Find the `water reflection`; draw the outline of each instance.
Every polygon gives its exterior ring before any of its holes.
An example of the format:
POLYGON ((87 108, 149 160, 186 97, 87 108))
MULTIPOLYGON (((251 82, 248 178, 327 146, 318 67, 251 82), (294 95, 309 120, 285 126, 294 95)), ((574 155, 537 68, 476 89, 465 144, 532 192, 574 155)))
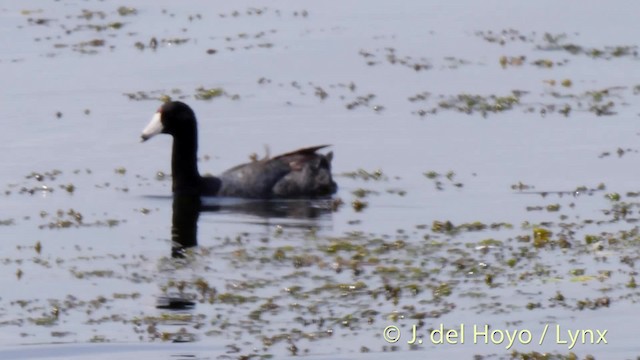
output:
POLYGON ((197 196, 186 196, 174 196, 173 201, 172 228, 171 232, 172 246, 171 254, 173 258, 184 258, 186 250, 198 245, 197 235, 198 221, 201 212, 214 212, 233 215, 233 221, 240 221, 247 224, 258 225, 270 225, 275 221, 279 223, 285 223, 287 227, 299 227, 304 228, 319 227, 330 222, 332 212, 330 199, 263 200, 232 199, 226 198, 201 198, 197 196))
MULTIPOLYGON (((171 253, 171 258, 176 260, 177 267, 182 267, 190 261, 189 249, 198 246, 198 223, 201 212, 210 212, 220 214, 231 214, 234 222, 240 221, 251 226, 260 226, 267 225, 267 229, 271 229, 272 222, 277 222, 288 227, 299 227, 303 228, 320 227, 322 223, 330 223, 332 211, 330 199, 320 200, 303 199, 295 200, 268 200, 224 199, 203 199, 198 196, 181 195, 173 197, 171 237, 172 242, 171 253)), ((190 310, 196 305, 194 293, 190 293, 183 288, 177 292, 166 295, 159 296, 156 305, 157 309, 182 310, 190 310)), ((186 341, 181 338, 173 341, 186 341)))
POLYGON ((171 235, 172 245, 171 254, 172 258, 183 258, 185 255, 185 250, 197 246, 197 225, 201 208, 201 200, 199 196, 176 196, 173 198, 172 213, 172 220, 171 235))

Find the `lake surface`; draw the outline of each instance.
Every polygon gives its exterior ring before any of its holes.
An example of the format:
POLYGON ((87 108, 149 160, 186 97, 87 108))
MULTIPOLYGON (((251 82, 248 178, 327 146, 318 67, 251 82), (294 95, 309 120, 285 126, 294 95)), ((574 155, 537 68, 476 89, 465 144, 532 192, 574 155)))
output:
POLYGON ((443 357, 508 359, 548 352, 559 358, 636 359, 640 354, 634 317, 640 296, 636 285, 640 243, 638 186, 640 89, 636 2, 475 1, 347 2, 199 2, 141 1, 129 3, 55 0, 0 3, 1 146, 0 270, 0 358, 261 359, 300 356, 315 359, 362 359, 443 357), (187 102, 199 116, 200 172, 215 174, 242 162, 318 144, 332 144, 333 172, 340 189, 332 200, 264 202, 229 199, 203 199, 200 213, 191 200, 172 199, 170 174, 171 138, 163 135, 141 144, 140 132, 166 97, 187 102))

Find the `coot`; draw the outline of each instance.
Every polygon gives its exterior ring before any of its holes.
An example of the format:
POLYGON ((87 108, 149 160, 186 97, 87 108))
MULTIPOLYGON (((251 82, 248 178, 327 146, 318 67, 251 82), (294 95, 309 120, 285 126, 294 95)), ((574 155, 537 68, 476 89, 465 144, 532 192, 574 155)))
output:
POLYGON ((219 176, 201 176, 197 167, 197 154, 198 142, 196 117, 192 109, 187 105, 179 101, 167 102, 160 107, 142 133, 142 142, 160 133, 173 135, 172 164, 172 190, 175 195, 185 195, 217 196, 251 198, 282 198, 327 197, 336 192, 337 186, 332 177, 331 170, 332 152, 324 154, 316 152, 328 146, 324 145, 308 147, 273 157, 238 165, 224 172, 219 176))

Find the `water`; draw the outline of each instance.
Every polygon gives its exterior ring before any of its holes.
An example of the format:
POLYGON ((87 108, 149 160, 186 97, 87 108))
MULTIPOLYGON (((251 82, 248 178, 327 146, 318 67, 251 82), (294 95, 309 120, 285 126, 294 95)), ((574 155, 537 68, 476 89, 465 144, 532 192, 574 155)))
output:
POLYGON ((206 3, 140 2, 133 3, 24 1, 0 6, 2 41, 0 48, 1 133, 2 237, 0 312, 1 358, 119 357, 124 358, 190 356, 201 358, 304 354, 313 358, 386 358, 392 350, 412 359, 449 354, 463 359, 479 354, 508 358, 511 351, 573 353, 611 359, 636 358, 635 324, 626 321, 639 296, 632 284, 638 255, 635 199, 638 132, 634 72, 637 64, 635 3, 481 2, 391 4, 380 1, 354 1, 344 4, 277 1, 267 7, 251 2, 206 3), (157 180, 157 172, 169 173, 171 138, 158 137, 141 145, 139 135, 161 101, 129 99, 139 92, 154 99, 166 94, 191 104, 199 118, 201 173, 217 173, 267 151, 273 155, 306 146, 330 143, 335 154, 333 168, 343 205, 333 212, 331 202, 251 202, 228 199, 205 199, 203 212, 175 211, 168 178, 157 180), (446 329, 489 325, 492 329, 532 333, 532 344, 474 343, 469 331, 464 344, 432 344, 428 332, 442 324, 446 329), (444 107, 469 105, 463 94, 483 96, 475 101, 507 107, 506 111, 482 113, 477 104, 468 113, 444 107), (569 350, 567 331, 606 331, 606 345, 588 337, 569 350), (183 217, 188 238, 181 247, 172 242, 172 220, 183 217), (225 95, 208 101, 194 99, 198 88, 223 88, 225 95), (393 345, 382 338, 383 328, 398 325, 403 337, 393 345), (534 227, 551 230, 550 244, 533 245, 534 227), (478 222, 488 227, 438 231, 448 220, 455 226, 478 222), (418 324, 421 345, 406 344, 413 324, 418 324), (362 211, 351 206, 359 189, 367 190, 362 211), (381 170, 380 179, 344 176, 362 169, 371 175, 381 170), (172 310, 158 306, 167 299, 185 301, 172 310), (136 14, 119 15, 120 5, 136 7, 136 14), (574 46, 550 50, 552 40, 574 46), (522 192, 511 187, 521 184, 534 186, 522 192), (548 323, 549 337, 537 344, 548 323), (605 198, 620 193, 621 202, 605 198))

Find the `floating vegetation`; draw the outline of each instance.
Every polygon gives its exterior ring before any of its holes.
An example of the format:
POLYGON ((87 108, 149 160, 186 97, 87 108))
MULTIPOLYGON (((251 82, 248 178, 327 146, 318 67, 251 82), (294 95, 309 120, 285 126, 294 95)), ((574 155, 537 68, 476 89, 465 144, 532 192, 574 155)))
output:
POLYGON ((14 219, 2 219, 4 220, 0 220, 0 226, 8 226, 15 225, 15 223, 14 219))
MULTIPOLYGON (((248 41, 256 39, 261 39, 267 37, 268 35, 277 33, 279 31, 276 29, 269 29, 271 30, 261 31, 252 34, 246 33, 239 33, 235 35, 229 36, 225 36, 224 39, 226 42, 243 41, 248 41)), ((254 45, 246 45, 242 48, 248 49, 253 47, 254 45)), ((260 44, 255 45, 259 47, 260 47, 260 44)))
POLYGON ((68 184, 64 185, 60 185, 61 188, 71 194, 75 191, 76 188, 75 185, 71 184, 68 184))
MULTIPOLYGON (((544 95, 562 101, 561 103, 547 102, 524 102, 522 98, 530 93, 520 90, 513 90, 511 94, 505 96, 491 95, 485 96, 481 95, 463 94, 451 96, 440 95, 436 106, 413 111, 412 113, 424 117, 428 115, 435 115, 442 111, 455 111, 471 115, 478 113, 484 117, 494 113, 499 113, 519 109, 526 113, 538 113, 542 116, 558 113, 566 117, 575 112, 589 112, 599 116, 609 116, 617 114, 616 107, 623 104, 623 92, 629 88, 622 86, 615 86, 602 89, 591 90, 576 94, 560 92, 553 89, 547 89, 544 95)), ((408 98, 412 102, 420 101, 428 103, 434 97, 427 92, 422 92, 408 98)), ((569 79, 563 79, 559 83, 564 89, 573 87, 573 81, 569 79)), ((558 83, 554 80, 546 80, 545 83, 553 87, 558 83)))
MULTIPOLYGON (((636 288, 635 280, 626 269, 610 271, 610 261, 587 266, 579 263, 560 273, 542 254, 560 247, 569 260, 606 248, 609 254, 627 255, 626 249, 638 242, 638 228, 615 234, 600 233, 576 239, 581 233, 577 227, 568 232, 569 224, 527 224, 518 229, 507 223, 470 222, 457 225, 446 219, 389 234, 379 234, 356 231, 327 236, 314 232, 313 240, 300 240, 301 233, 280 225, 278 234, 268 235, 276 241, 261 240, 262 234, 239 233, 235 236, 217 238, 213 243, 190 249, 181 261, 169 258, 161 262, 161 275, 156 268, 138 267, 147 259, 138 254, 108 255, 123 266, 111 267, 96 266, 91 255, 79 250, 86 262, 39 262, 40 266, 65 269, 78 281, 131 281, 135 283, 160 284, 161 294, 155 309, 127 317, 116 311, 131 302, 139 302, 141 294, 118 293, 108 297, 81 299, 80 295, 52 299, 49 308, 56 308, 62 318, 78 313, 89 314, 88 324, 110 324, 128 329, 148 341, 192 341, 203 337, 260 334, 257 339, 266 347, 256 355, 267 356, 292 339, 323 340, 345 331, 350 333, 409 319, 421 324, 468 306, 479 314, 508 313, 517 317, 520 311, 544 311, 551 306, 561 306, 572 310, 595 311, 633 300, 633 295, 610 292, 604 296, 590 284, 597 283, 618 290, 636 288), (570 291, 557 292, 550 298, 547 292, 531 293, 525 303, 502 302, 496 307, 495 300, 506 289, 523 292, 530 281, 562 281, 585 284, 578 297, 570 291), (176 269, 188 269, 195 264, 209 268, 222 261, 226 272, 198 272, 198 276, 183 278, 165 278, 176 269), (291 327, 279 320, 284 317, 293 318, 291 327), (340 306, 334 301, 317 301, 321 299, 339 299, 340 306), (212 316, 211 308, 219 309, 212 316), (189 310, 165 312, 161 310, 189 310)), ((8 305, 13 311, 26 314, 36 310, 36 315, 23 316, 59 332, 59 325, 52 314, 41 312, 42 301, 16 303, 8 305)), ((60 211, 54 214, 42 213, 43 218, 58 218, 82 225, 88 221, 76 210, 60 211)), ((425 172, 427 178, 455 179, 455 173, 425 172)), ((353 192, 365 197, 374 194, 364 188, 353 192)), ((100 341, 112 341, 114 336, 98 334, 100 341)), ((22 279, 31 275, 20 272, 22 279)))
POLYGON ((617 114, 613 110, 617 100, 622 98, 621 93, 627 87, 618 87, 620 86, 588 91, 581 94, 562 94, 555 91, 549 92, 552 97, 566 100, 571 99, 576 103, 575 107, 580 110, 586 110, 599 116, 612 115, 617 114))
POLYGON ((527 190, 531 190, 535 188, 533 185, 528 185, 521 182, 516 183, 518 184, 511 185, 511 189, 516 190, 522 191, 527 190))
POLYGON ((573 83, 570 79, 566 79, 562 80, 560 84, 562 85, 560 86, 566 87, 570 87, 574 84, 573 83))
POLYGON ((44 13, 42 9, 35 9, 31 10, 27 9, 23 9, 25 10, 21 10, 20 13, 22 15, 28 15, 44 13))
POLYGON ((383 62, 379 58, 384 58, 388 64, 406 67, 417 72, 430 69, 434 66, 425 58, 416 59, 410 56, 398 56, 395 49, 390 47, 384 47, 386 48, 376 50, 372 52, 365 50, 360 50, 359 55, 366 59, 366 65, 373 66, 383 62))
POLYGON ((444 233, 452 236, 462 232, 469 232, 482 231, 488 229, 498 230, 502 228, 511 229, 513 226, 507 223, 501 223, 485 224, 481 222, 464 223, 459 225, 455 225, 449 221, 438 221, 436 220, 432 222, 431 231, 435 233, 444 233))
POLYGON ((587 48, 567 41, 568 37, 566 34, 558 34, 544 33, 542 40, 542 44, 537 45, 537 49, 547 51, 564 51, 569 53, 572 55, 586 55, 592 58, 600 58, 609 60, 615 58, 625 57, 638 58, 638 50, 637 46, 607 46, 603 48, 587 48))
POLYGON ((353 191, 352 192, 353 195, 359 198, 363 198, 368 196, 369 195, 373 194, 375 195, 379 195, 379 192, 375 191, 376 190, 364 189, 360 188, 353 191))
POLYGON ((370 107, 370 101, 374 99, 375 95, 373 94, 369 94, 365 96, 358 96, 352 101, 346 104, 345 106, 348 110, 352 110, 357 108, 359 107, 363 107, 367 108, 370 107))
POLYGON ((425 92, 427 91, 420 93, 419 93, 415 95, 408 98, 409 101, 412 102, 420 101, 424 101, 428 100, 431 96, 432 94, 429 92, 425 92))
POLYGON ((634 149, 628 148, 624 149, 619 147, 614 151, 611 152, 609 151, 602 152, 598 157, 603 158, 611 156, 613 152, 614 153, 617 154, 618 158, 620 158, 629 153, 639 153, 638 149, 634 149))
POLYGON ((92 39, 94 40, 84 41, 77 44, 73 45, 73 50, 83 54, 87 54, 92 55, 98 54, 97 48, 105 46, 106 42, 104 39, 92 39))
POLYGON ((388 177, 383 173, 381 169, 376 170, 372 172, 369 172, 363 169, 358 169, 358 170, 350 172, 339 174, 342 176, 354 179, 358 179, 366 181, 372 180, 373 181, 387 181, 388 177))
POLYGON ((431 109, 414 111, 415 114, 422 116, 429 114, 435 114, 440 110, 452 110, 468 114, 480 113, 484 118, 490 113, 497 113, 511 110, 516 106, 520 104, 520 99, 524 92, 514 90, 510 95, 502 96, 491 95, 487 96, 466 94, 461 94, 449 97, 439 101, 437 107, 431 109))
POLYGON ((137 10, 136 9, 132 7, 120 6, 117 10, 118 14, 121 16, 126 16, 135 15, 137 14, 137 10))
MULTIPOLYGON (((637 46, 624 45, 620 46, 606 46, 602 48, 588 48, 568 41, 569 36, 564 33, 557 34, 547 33, 540 35, 535 32, 524 34, 517 30, 513 29, 505 29, 497 32, 491 31, 479 31, 474 34, 490 43, 494 43, 503 46, 513 43, 531 43, 536 44, 534 49, 545 51, 563 51, 572 55, 585 55, 594 58, 611 59, 625 57, 638 58, 638 50, 637 46)), ((545 66, 542 62, 540 65, 545 66)))
MULTIPOLYGON (((542 353, 535 351, 525 352, 521 352, 514 350, 508 359, 513 360, 527 359, 528 360, 577 360, 582 358, 572 352, 565 354, 555 352, 555 353, 546 352, 542 353)), ((592 355, 587 355, 583 358, 586 360, 596 360, 592 355)))
POLYGON ((546 246, 550 242, 552 233, 548 230, 543 228, 534 228, 533 231, 533 243, 534 247, 538 248, 546 246))
POLYGON ((620 194, 616 193, 607 193, 609 194, 605 194, 605 197, 610 200, 616 202, 621 200, 621 198, 620 194))
POLYGON ((499 31, 494 31, 490 30, 486 31, 479 31, 475 32, 475 35, 481 38, 490 43, 495 43, 503 46, 509 43, 532 43, 535 41, 536 33, 534 32, 527 34, 523 34, 519 31, 514 29, 506 29, 499 31))
POLYGON ((85 9, 83 9, 81 14, 77 16, 78 18, 86 20, 91 20, 95 17, 102 20, 102 19, 106 19, 107 15, 104 11, 93 11, 85 9))
POLYGON ((230 94, 220 88, 212 88, 208 89, 203 87, 196 88, 196 94, 194 95, 195 99, 202 100, 210 100, 219 97, 223 96, 235 101, 240 99, 240 95, 236 94, 230 94))
POLYGON ((309 12, 305 9, 299 10, 289 10, 285 13, 281 10, 277 9, 273 9, 268 7, 250 7, 243 10, 234 10, 230 12, 226 13, 220 13, 217 15, 221 18, 236 18, 244 16, 256 16, 256 17, 268 15, 274 16, 279 18, 286 14, 292 17, 298 17, 305 18, 309 16, 309 12))
POLYGON ((125 25, 124 23, 120 22, 112 22, 110 23, 98 25, 94 24, 86 25, 86 28, 92 30, 99 32, 109 30, 118 30, 124 27, 125 25))
POLYGON ((152 37, 146 44, 141 41, 136 41, 133 46, 142 51, 146 49, 147 47, 152 50, 157 50, 160 46, 169 47, 186 44, 193 39, 187 38, 166 38, 159 40, 155 37, 152 37))
POLYGON ((161 42, 162 43, 168 46, 181 45, 186 43, 190 41, 190 39, 188 38, 170 38, 166 39, 162 39, 161 42))
POLYGON ((578 300, 576 303, 576 307, 578 310, 582 310, 586 309, 595 310, 599 308, 608 307, 610 306, 611 301, 609 297, 599 297, 601 298, 578 300))
MULTIPOLYGON (((38 194, 45 195, 43 194, 53 193, 55 189, 60 189, 72 195, 77 189, 76 185, 72 183, 61 183, 55 184, 63 174, 61 170, 54 169, 54 170, 43 172, 32 172, 28 175, 24 176, 26 180, 25 184, 12 184, 10 188, 17 188, 19 194, 26 194, 31 195, 38 194), (35 180, 35 185, 32 184, 35 180)), ((5 193, 7 195, 11 193, 8 189, 5 193)), ((74 172, 74 174, 79 174, 80 170, 74 172)), ((91 171, 87 170, 87 174, 91 171)))
POLYGON ((535 61, 534 60, 533 64, 539 67, 544 68, 552 68, 555 64, 552 60, 546 59, 540 59, 535 61))
POLYGON ((402 189, 392 188, 393 189, 388 189, 385 191, 389 194, 395 194, 401 196, 405 196, 407 193, 407 191, 402 189))
POLYGON ((462 188, 463 184, 454 180, 455 176, 455 172, 449 170, 446 174, 441 174, 435 171, 429 171, 422 174, 430 180, 433 180, 435 186, 437 190, 442 191, 447 183, 457 188, 462 188), (447 182, 442 182, 445 178, 447 182))
POLYGON ((157 101, 166 102, 174 100, 184 100, 192 97, 198 100, 211 100, 216 98, 223 97, 233 100, 239 100, 240 96, 237 94, 230 94, 220 88, 206 88, 201 86, 195 89, 193 95, 189 95, 184 91, 180 89, 163 90, 141 91, 130 93, 124 93, 130 100, 139 101, 146 101, 150 100, 157 101))
MULTIPOLYGON (((276 83, 271 79, 262 77, 257 80, 258 84, 262 85, 265 89, 269 88, 274 89, 269 86, 276 85, 279 91, 288 90, 302 96, 312 95, 319 99, 323 104, 337 101, 344 105, 347 110, 366 109, 370 110, 377 114, 382 114, 386 108, 384 105, 376 102, 377 97, 374 93, 362 94, 357 94, 358 86, 353 82, 348 82, 325 84, 319 84, 312 82, 302 83, 298 81, 291 81, 286 88, 284 83, 276 83)), ((287 105, 292 105, 293 101, 287 101, 287 105)))
POLYGON ((60 209, 54 214, 49 215, 47 212, 40 213, 42 218, 51 218, 51 221, 38 227, 41 229, 63 229, 85 227, 114 227, 127 220, 118 220, 114 219, 98 220, 91 222, 86 222, 83 214, 76 210, 72 209, 65 211, 60 209))
POLYGON ((556 212, 560 210, 561 206, 560 204, 551 204, 546 206, 546 210, 550 212, 556 212))
POLYGON ((57 177, 62 174, 62 171, 55 169, 54 170, 45 172, 44 173, 34 172, 26 176, 26 179, 34 179, 41 182, 41 181, 48 180, 52 181, 56 180, 57 177))
POLYGON ((521 93, 514 91, 511 95, 501 96, 490 95, 486 97, 481 95, 461 94, 444 101, 440 101, 438 105, 440 109, 453 109, 464 113, 471 114, 475 112, 478 112, 485 116, 490 112, 500 112, 512 109, 514 105, 519 103, 521 93))
MULTIPOLYGON (((160 101, 165 102, 165 97, 169 96, 162 90, 155 90, 150 92, 140 91, 133 93, 123 93, 131 100, 138 101, 149 100, 160 101)), ((181 96, 175 98, 186 98, 186 96, 181 96)))
POLYGON ((315 95, 321 99, 322 100, 323 100, 328 97, 328 94, 325 90, 320 87, 316 87, 315 90, 315 95))
POLYGON ((34 25, 43 25, 47 26, 53 21, 55 21, 53 19, 41 18, 35 18, 37 19, 32 18, 28 18, 27 20, 29 24, 34 25))
POLYGON ((352 201, 352 206, 355 211, 358 212, 362 211, 362 210, 368 206, 368 203, 360 200, 359 199, 355 199, 357 200, 352 201))
POLYGON ((207 89, 203 87, 200 87, 196 89, 196 91, 195 98, 199 100, 210 100, 214 98, 222 96, 225 92, 220 88, 213 88, 207 89))
POLYGON ((523 55, 519 56, 515 56, 517 57, 512 56, 508 57, 506 56, 502 56, 498 59, 500 64, 503 68, 507 68, 509 66, 522 66, 525 62, 526 57, 523 55))

